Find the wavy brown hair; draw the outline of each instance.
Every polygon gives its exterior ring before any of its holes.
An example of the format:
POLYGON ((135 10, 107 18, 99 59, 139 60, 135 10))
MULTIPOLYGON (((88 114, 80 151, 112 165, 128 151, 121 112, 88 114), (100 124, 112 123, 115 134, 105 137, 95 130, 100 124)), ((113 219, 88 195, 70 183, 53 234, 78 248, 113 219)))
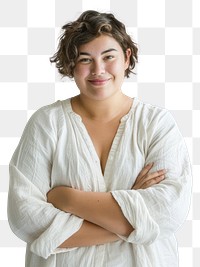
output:
POLYGON ((123 23, 116 19, 114 15, 110 13, 101 13, 93 10, 89 10, 82 13, 79 18, 75 21, 65 24, 62 28, 63 32, 60 37, 57 51, 50 59, 50 63, 55 63, 57 68, 59 72, 63 77, 66 76, 73 78, 73 74, 76 61, 79 55, 78 50, 80 46, 89 42, 93 40, 103 34, 108 35, 112 37, 118 42, 122 49, 126 58, 126 51, 128 48, 131 49, 131 54, 129 66, 125 72, 127 79, 134 68, 138 58, 137 55, 138 49, 136 45, 132 40, 130 36, 127 34, 126 29, 123 23))

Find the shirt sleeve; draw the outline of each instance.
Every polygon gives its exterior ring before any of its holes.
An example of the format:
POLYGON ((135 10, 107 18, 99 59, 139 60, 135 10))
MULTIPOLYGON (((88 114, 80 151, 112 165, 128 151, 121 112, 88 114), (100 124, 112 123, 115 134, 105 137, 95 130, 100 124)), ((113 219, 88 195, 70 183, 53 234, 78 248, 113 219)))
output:
POLYGON ((41 109, 34 114, 28 122, 17 148, 10 162, 10 177, 8 199, 8 219, 11 229, 18 237, 29 244, 32 252, 44 258, 48 258, 52 254, 68 250, 58 249, 58 246, 80 229, 83 220, 73 215, 63 212, 56 208, 51 204, 47 202, 46 194, 51 189, 51 171, 54 153, 56 149, 56 144, 59 133, 58 129, 59 119, 54 118, 55 116, 50 109, 41 109))
POLYGON ((111 192, 113 196, 119 205, 124 215, 132 226, 133 226, 134 230, 127 238, 120 237, 126 241, 137 244, 142 244, 149 245, 157 239, 166 238, 177 230, 185 220, 188 213, 190 203, 191 191, 191 166, 186 146, 183 138, 171 114, 167 111, 166 111, 150 125, 149 137, 148 146, 146 156, 146 163, 154 162, 153 172, 160 169, 166 169, 167 173, 164 180, 158 184, 146 189, 132 190, 120 190, 111 192))

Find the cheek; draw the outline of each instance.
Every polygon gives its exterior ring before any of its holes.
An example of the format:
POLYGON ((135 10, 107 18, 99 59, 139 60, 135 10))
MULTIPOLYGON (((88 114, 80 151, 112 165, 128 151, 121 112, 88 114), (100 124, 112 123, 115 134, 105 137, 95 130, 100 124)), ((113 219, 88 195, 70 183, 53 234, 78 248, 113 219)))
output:
POLYGON ((114 64, 112 67, 112 70, 113 74, 114 74, 118 76, 123 76, 124 78, 124 75, 126 67, 125 63, 122 59, 119 63, 118 61, 118 64, 114 64))
POLYGON ((74 70, 74 77, 80 78, 83 77, 87 76, 89 73, 89 68, 85 66, 86 67, 82 66, 76 66, 74 70))
POLYGON ((117 61, 113 62, 112 61, 111 67, 114 69, 112 70, 122 71, 126 69, 126 65, 125 58, 122 56, 118 58, 117 61))

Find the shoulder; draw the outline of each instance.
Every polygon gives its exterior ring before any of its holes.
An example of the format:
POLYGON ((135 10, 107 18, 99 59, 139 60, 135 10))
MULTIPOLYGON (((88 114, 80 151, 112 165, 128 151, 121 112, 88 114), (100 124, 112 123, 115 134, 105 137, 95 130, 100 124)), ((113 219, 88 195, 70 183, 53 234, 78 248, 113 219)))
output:
POLYGON ((165 123, 168 122, 175 123, 175 121, 170 111, 165 108, 161 107, 148 103, 142 102, 141 100, 137 99, 136 100, 135 116, 136 118, 145 122, 149 124, 150 123, 156 123, 161 122, 165 123))
POLYGON ((60 100, 51 104, 44 106, 40 108, 34 112, 30 119, 30 121, 38 121, 42 120, 46 121, 53 120, 57 118, 61 112, 61 106, 62 108, 61 102, 60 100))
POLYGON ((151 138, 155 137, 172 134, 179 136, 181 135, 181 133, 177 124, 175 120, 170 111, 165 108, 157 106, 147 103, 145 103, 137 99, 137 104, 135 108, 134 119, 134 124, 140 132, 142 136, 148 136, 148 138, 153 137, 151 138))
POLYGON ((44 106, 40 108, 36 111, 33 114, 30 118, 27 124, 30 125, 40 125, 43 127, 53 126, 60 125, 61 123, 64 119, 64 114, 62 106, 62 102, 64 102, 59 100, 51 104, 44 106))
POLYGON ((64 124, 64 114, 62 106, 62 101, 59 100, 53 103, 42 107, 35 111, 28 121, 24 130, 24 133, 31 135, 39 135, 42 133, 46 135, 54 136, 58 136, 59 132, 61 131, 64 124))
POLYGON ((175 120, 170 111, 164 108, 153 105, 148 103, 144 103, 138 100, 138 104, 136 108, 136 120, 139 136, 142 142, 147 144, 147 150, 151 148, 151 149, 157 147, 161 148, 173 146, 185 146, 183 137, 177 124, 175 120))

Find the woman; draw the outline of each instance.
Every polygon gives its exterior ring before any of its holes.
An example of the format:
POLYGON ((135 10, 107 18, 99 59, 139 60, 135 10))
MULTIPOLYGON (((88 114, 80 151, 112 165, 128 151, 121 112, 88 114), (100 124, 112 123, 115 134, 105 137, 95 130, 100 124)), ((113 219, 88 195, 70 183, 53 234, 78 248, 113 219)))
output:
POLYGON ((55 62, 60 74, 74 79, 80 91, 79 95, 42 108, 35 113, 29 121, 10 163, 10 185, 8 203, 8 216, 10 225, 15 234, 27 243, 26 266, 71 266, 103 266, 172 267, 178 266, 177 247, 174 233, 184 221, 188 212, 191 189, 191 173, 187 150, 183 139, 171 115, 166 110, 143 103, 136 98, 132 99, 122 93, 121 88, 125 76, 129 77, 137 60, 137 47, 126 32, 124 25, 111 14, 101 13, 94 11, 86 11, 76 21, 64 25, 57 53, 51 58, 51 62, 55 62))

